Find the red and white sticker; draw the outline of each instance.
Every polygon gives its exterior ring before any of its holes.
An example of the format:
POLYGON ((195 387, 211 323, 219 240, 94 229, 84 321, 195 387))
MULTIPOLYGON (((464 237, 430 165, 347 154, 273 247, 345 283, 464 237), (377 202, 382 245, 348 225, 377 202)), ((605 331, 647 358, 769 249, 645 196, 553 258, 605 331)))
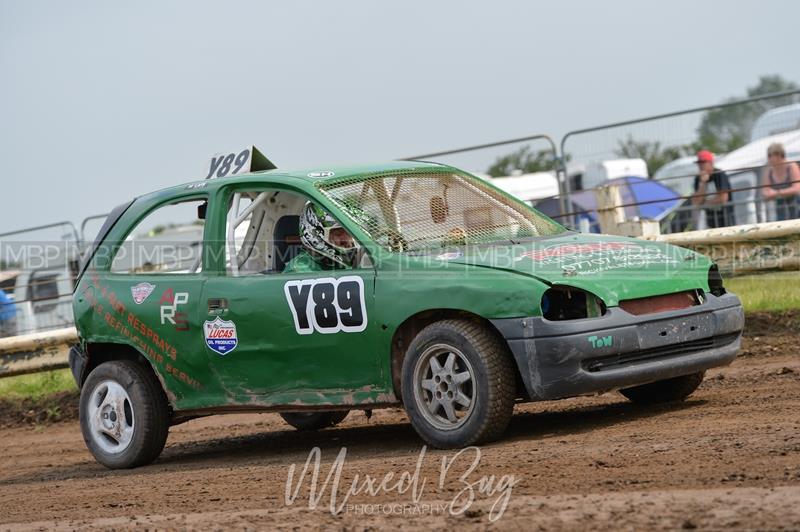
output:
POLYGON ((131 287, 131 291, 132 297, 136 305, 142 304, 152 293, 156 286, 147 282, 142 282, 138 284, 131 287))

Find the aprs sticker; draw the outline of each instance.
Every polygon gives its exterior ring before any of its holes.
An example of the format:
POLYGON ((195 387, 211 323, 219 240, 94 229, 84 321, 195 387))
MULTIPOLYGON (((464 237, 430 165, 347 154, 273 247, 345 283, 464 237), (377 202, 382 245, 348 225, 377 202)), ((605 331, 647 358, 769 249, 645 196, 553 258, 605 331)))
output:
POLYGON ((155 285, 151 284, 147 282, 142 282, 138 284, 131 287, 131 291, 132 297, 134 301, 137 305, 143 303, 146 299, 155 289, 155 285))
POLYGON ((204 335, 207 346, 213 351, 224 356, 234 350, 238 344, 238 338, 235 323, 231 321, 223 320, 218 316, 212 321, 204 321, 204 335))
POLYGON ((160 306, 160 317, 162 326, 168 322, 174 325, 176 331, 184 332, 190 330, 187 312, 178 312, 179 306, 187 304, 189 299, 189 292, 176 292, 171 288, 167 288, 162 295, 159 302, 160 306))

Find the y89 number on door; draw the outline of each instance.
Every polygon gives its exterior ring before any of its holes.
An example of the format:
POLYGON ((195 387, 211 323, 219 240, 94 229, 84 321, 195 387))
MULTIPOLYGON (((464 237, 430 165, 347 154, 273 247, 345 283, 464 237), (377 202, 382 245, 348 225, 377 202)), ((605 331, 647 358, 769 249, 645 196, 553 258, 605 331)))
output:
POLYGON ((293 316, 296 332, 302 335, 311 334, 315 331, 325 334, 341 332, 354 333, 365 331, 367 324, 367 312, 365 302, 363 278, 356 276, 345 276, 338 278, 327 278, 289 281, 284 284, 284 293, 293 316))

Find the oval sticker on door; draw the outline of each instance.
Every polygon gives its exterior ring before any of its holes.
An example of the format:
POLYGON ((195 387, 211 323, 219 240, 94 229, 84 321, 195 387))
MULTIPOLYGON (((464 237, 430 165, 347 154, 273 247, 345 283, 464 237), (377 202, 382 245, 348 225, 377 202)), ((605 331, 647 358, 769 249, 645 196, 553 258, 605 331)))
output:
POLYGON ((318 171, 316 172, 312 172, 307 174, 308 177, 315 178, 323 178, 332 177, 336 174, 332 171, 318 171))

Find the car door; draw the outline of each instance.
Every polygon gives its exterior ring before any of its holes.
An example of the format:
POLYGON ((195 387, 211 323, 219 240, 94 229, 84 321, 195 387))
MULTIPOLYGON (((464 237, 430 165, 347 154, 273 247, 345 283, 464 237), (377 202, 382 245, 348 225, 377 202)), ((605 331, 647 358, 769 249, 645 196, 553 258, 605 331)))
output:
POLYGON ((201 262, 204 234, 203 220, 197 218, 198 208, 206 203, 205 196, 160 205, 143 215, 131 230, 115 255, 108 271, 99 275, 94 282, 96 298, 105 310, 104 319, 117 337, 123 338, 148 358, 167 383, 167 387, 181 407, 207 406, 202 400, 214 386, 208 379, 202 333, 201 294, 205 277, 201 262))
POLYGON ((218 224, 226 226, 225 234, 226 262, 225 272, 208 278, 203 291, 204 335, 210 368, 218 377, 229 398, 237 403, 318 405, 323 404, 356 404, 363 401, 374 401, 380 390, 381 365, 376 348, 375 331, 378 324, 372 319, 374 300, 375 270, 369 265, 346 269, 300 273, 282 273, 282 261, 276 260, 276 251, 291 237, 295 248, 300 247, 297 229, 297 214, 308 199, 296 191, 240 191, 251 199, 248 206, 241 205, 232 190, 227 198, 228 212, 219 212, 218 224), (260 262, 251 249, 246 252, 249 258, 241 267, 232 265, 231 256, 240 257, 247 242, 259 242, 255 245, 265 257, 260 262), (248 227, 245 233, 230 224, 239 215, 240 209, 251 213, 238 227, 248 227), (278 234, 277 228, 287 226, 287 220, 294 235, 278 234), (252 204, 269 194, 260 207, 252 204), (258 265, 254 269, 246 267, 250 261, 258 265))

